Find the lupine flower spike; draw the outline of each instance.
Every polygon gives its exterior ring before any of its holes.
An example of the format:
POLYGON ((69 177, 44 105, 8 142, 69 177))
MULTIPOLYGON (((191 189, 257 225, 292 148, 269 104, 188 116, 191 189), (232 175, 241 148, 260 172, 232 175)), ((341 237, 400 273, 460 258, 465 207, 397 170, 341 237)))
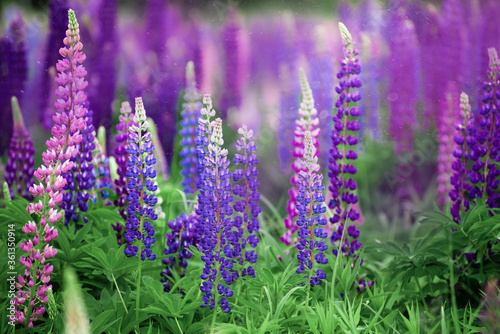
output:
POLYGON ((327 211, 324 205, 325 198, 323 194, 324 188, 322 184, 323 177, 319 170, 318 157, 315 155, 316 149, 312 143, 312 137, 310 132, 306 130, 305 137, 305 142, 304 157, 302 160, 302 169, 299 173, 299 180, 297 186, 299 190, 297 207, 299 214, 297 221, 299 241, 297 247, 299 251, 297 257, 299 261, 299 267, 296 272, 301 274, 305 271, 309 272, 307 276, 310 280, 311 287, 319 285, 326 276, 322 269, 318 269, 314 273, 313 264, 327 264, 328 260, 323 253, 329 248, 324 240, 329 236, 325 231, 324 226, 328 223, 323 214, 327 211))
MULTIPOLYGON (((338 257, 338 248, 341 247, 341 256, 351 256, 355 261, 359 258, 354 254, 362 245, 357 239, 360 233, 354 225, 347 226, 349 221, 355 222, 360 216, 356 209, 358 199, 354 192, 358 184, 351 178, 356 174, 357 170, 353 163, 358 155, 355 150, 358 140, 356 134, 359 130, 359 125, 356 119, 360 114, 357 103, 361 98, 358 90, 362 84, 359 78, 361 68, 359 64, 358 51, 354 48, 351 35, 343 23, 338 23, 343 41, 344 57, 341 61, 341 68, 337 76, 339 84, 334 88, 339 96, 335 104, 337 111, 333 118, 334 126, 332 133, 332 147, 330 151, 329 168, 330 183, 329 188, 332 198, 328 206, 333 212, 333 217, 329 218, 334 230, 330 238, 334 246, 331 252, 338 257)), ((367 288, 365 281, 360 281, 358 287, 359 292, 367 288)), ((369 288, 373 283, 372 281, 367 284, 369 288)))
POLYGON ((204 293, 202 307, 209 306, 212 310, 216 306, 219 295, 223 296, 220 300, 220 308, 227 313, 231 309, 226 299, 234 294, 229 287, 239 276, 238 272, 232 268, 237 259, 241 256, 239 240, 240 231, 235 232, 232 228, 234 223, 231 218, 233 211, 231 204, 233 200, 231 193, 230 173, 228 169, 229 163, 227 156, 227 150, 223 148, 224 141, 222 135, 222 120, 219 118, 214 121, 210 122, 210 117, 215 115, 210 95, 205 94, 203 102, 204 106, 201 111, 202 118, 199 119, 199 126, 197 143, 200 143, 198 147, 199 157, 203 158, 203 165, 199 166, 203 171, 198 183, 200 192, 198 199, 198 208, 196 212, 200 217, 196 226, 202 236, 198 247, 204 254, 201 259, 206 263, 201 277, 204 281, 199 289, 204 293), (213 293, 214 284, 217 291, 213 293))
POLYGON ((455 126, 456 132, 454 139, 456 146, 453 152, 455 160, 452 165, 453 173, 450 178, 450 182, 454 188, 449 193, 450 199, 452 204, 451 209, 451 213, 454 221, 458 224, 461 218, 461 211, 469 211, 470 205, 469 199, 464 195, 473 190, 472 186, 468 179, 469 172, 467 168, 468 163, 471 159, 471 149, 475 144, 475 124, 467 93, 462 92, 460 98, 460 105, 462 121, 455 126))
MULTIPOLYGON (((113 203, 118 208, 118 212, 126 221, 128 217, 126 207, 128 202, 127 198, 129 193, 127 186, 130 178, 127 175, 127 164, 129 157, 127 150, 127 141, 129 136, 130 128, 136 124, 133 122, 134 117, 129 102, 125 100, 121 105, 119 120, 120 122, 116 127, 118 134, 115 138, 118 145, 115 149, 115 152, 118 178, 114 181, 117 195, 117 200, 113 203)), ((124 232, 122 226, 118 222, 112 226, 117 234, 117 241, 120 246, 123 241, 123 236, 124 232)))
MULTIPOLYGON (((318 139, 320 134, 319 121, 317 115, 317 111, 314 106, 314 101, 310 87, 304 72, 301 68, 300 72, 301 82, 301 90, 302 98, 299 110, 299 118, 296 122, 296 127, 294 131, 294 138, 292 143, 294 147, 293 156, 295 159, 291 166, 294 173, 291 179, 292 188, 288 191, 290 196, 287 206, 287 217, 283 220, 287 230, 285 234, 281 237, 281 241, 289 245, 291 244, 292 236, 298 229, 297 225, 294 222, 299 213, 297 209, 297 200, 298 190, 296 186, 299 179, 299 174, 302 169, 302 162, 304 150, 304 136, 306 131, 310 131, 313 145, 318 149, 319 143, 318 139)), ((314 155, 319 156, 319 149, 314 155)))
POLYGON ((197 90, 193 62, 188 62, 186 69, 186 86, 184 98, 185 102, 183 104, 181 113, 182 119, 180 123, 182 127, 179 133, 182 137, 181 143, 182 147, 182 151, 180 153, 183 179, 181 184, 186 194, 194 194, 196 191, 196 169, 197 165, 196 138, 196 133, 198 121, 200 115, 199 111, 202 107, 200 95, 197 90))
POLYGON ((58 83, 64 87, 75 87, 75 89, 59 89, 60 93, 64 91, 69 95, 62 94, 56 103, 57 113, 52 117, 55 124, 52 129, 53 137, 46 142, 48 149, 42 155, 43 165, 33 173, 39 183, 32 186, 29 190, 34 197, 38 197, 27 208, 28 213, 39 218, 39 222, 33 221, 26 223, 22 230, 27 235, 34 235, 27 239, 20 245, 21 250, 25 252, 27 256, 21 256, 19 261, 26 268, 23 274, 19 276, 16 284, 17 296, 13 301, 16 308, 15 322, 26 323, 28 328, 33 328, 34 322, 45 314, 45 305, 48 301, 47 292, 53 267, 47 260, 56 255, 57 250, 50 246, 50 242, 58 237, 58 231, 52 226, 62 217, 62 213, 57 209, 63 198, 64 188, 67 182, 63 175, 73 168, 74 163, 71 158, 76 156, 82 139, 81 131, 85 129, 86 125, 84 118, 86 111, 82 105, 87 97, 81 91, 87 84, 83 79, 84 70, 80 63, 85 59, 85 55, 81 53, 82 45, 79 39, 78 25, 74 12, 69 10, 69 23, 64 42, 67 48, 61 48, 59 52, 65 59, 58 62, 57 66, 60 73, 58 83))
POLYGON ((10 196, 19 195, 29 200, 33 199, 27 188, 33 183, 34 154, 35 152, 32 141, 29 134, 24 125, 23 119, 17 98, 14 96, 11 101, 14 126, 13 132, 8 153, 9 158, 5 167, 6 172, 5 179, 9 187, 10 196))
POLYGON ((127 209, 128 221, 126 225, 125 240, 127 244, 124 252, 129 257, 136 256, 139 250, 142 262, 147 258, 151 261, 155 260, 156 255, 152 253, 151 247, 155 241, 155 232, 152 222, 158 218, 154 208, 157 202, 155 197, 155 193, 158 187, 153 180, 156 176, 156 172, 153 166, 156 162, 153 154, 154 146, 151 142, 151 135, 147 130, 149 126, 141 97, 135 99, 135 115, 133 120, 136 125, 131 125, 127 148, 128 158, 126 175, 129 179, 127 184, 128 192, 127 199, 129 203, 127 209), (139 241, 139 246, 133 244, 135 240, 139 241))
POLYGON ((250 275, 255 278, 255 272, 251 264, 255 264, 258 256, 254 250, 260 240, 255 233, 259 230, 259 224, 258 215, 262 210, 259 204, 260 194, 258 190, 259 182, 257 179, 258 171, 256 167, 259 161, 256 157, 255 152, 258 149, 253 140, 253 131, 247 129, 247 125, 243 125, 238 131, 241 137, 236 144, 236 148, 243 154, 236 154, 233 160, 234 164, 241 167, 241 169, 236 169, 233 174, 233 181, 236 183, 233 188, 233 194, 241 199, 235 201, 233 207, 235 212, 240 212, 242 216, 236 216, 234 220, 235 227, 238 228, 241 241, 241 249, 245 250, 248 243, 253 249, 250 251, 245 251, 245 255, 240 257, 240 264, 243 265, 243 259, 251 265, 242 270, 242 276, 250 275))

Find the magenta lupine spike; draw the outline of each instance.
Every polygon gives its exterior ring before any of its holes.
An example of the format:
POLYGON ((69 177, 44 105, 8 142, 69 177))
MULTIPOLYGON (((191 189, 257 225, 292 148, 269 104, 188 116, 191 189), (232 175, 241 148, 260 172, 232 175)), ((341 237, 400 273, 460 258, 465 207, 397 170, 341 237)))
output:
POLYGON ((48 289, 52 287, 49 283, 53 267, 47 260, 55 256, 58 252, 49 243, 58 237, 57 229, 53 225, 62 218, 62 213, 59 207, 63 198, 63 189, 67 182, 63 175, 72 169, 74 163, 70 158, 76 156, 78 152, 78 146, 82 139, 81 131, 86 127, 84 118, 86 110, 81 105, 85 100, 85 95, 75 88, 85 86, 82 76, 84 70, 80 64, 85 58, 79 38, 79 32, 77 20, 73 11, 68 11, 69 22, 64 43, 67 47, 59 49, 61 56, 70 58, 58 62, 58 68, 62 74, 58 78, 58 83, 66 86, 69 94, 68 99, 61 97, 55 104, 57 111, 53 118, 52 138, 47 141, 47 150, 42 155, 43 165, 33 173, 40 184, 34 184, 29 190, 32 195, 37 198, 27 208, 27 212, 35 217, 35 221, 30 221, 21 229, 25 234, 31 236, 20 245, 21 250, 25 252, 27 256, 21 256, 19 261, 26 268, 23 274, 18 276, 16 297, 12 301, 16 309, 16 316, 9 320, 20 323, 25 323, 29 329, 34 328, 34 322, 44 315, 48 289))
POLYGON ((439 124, 437 140, 438 139, 439 144, 438 148, 437 187, 437 203, 442 206, 444 206, 449 198, 448 194, 452 191, 453 187, 450 181, 453 171, 452 167, 453 161, 453 153, 455 148, 455 144, 453 139, 455 132, 454 126, 458 123, 458 113, 459 103, 458 92, 455 85, 450 82, 444 100, 441 101, 441 111, 438 124, 439 124))
POLYGON ((455 125, 456 133, 454 139, 456 146, 453 152, 455 160, 452 165, 453 174, 450 178, 450 182, 453 188, 449 193, 451 204, 451 212, 454 221, 458 224, 460 221, 462 211, 468 211, 470 206, 469 199, 463 195, 472 190, 472 186, 468 181, 469 173, 467 168, 468 162, 475 158, 471 154, 471 150, 475 143, 475 124, 473 115, 469 101, 468 95, 462 92, 460 97, 461 121, 455 125))
POLYGON ((389 65, 389 92, 387 96, 390 109, 390 116, 389 133, 395 144, 395 149, 397 155, 405 152, 411 151, 413 147, 413 133, 417 123, 416 118, 416 106, 418 90, 417 55, 417 48, 418 44, 413 23, 405 17, 403 8, 400 8, 393 16, 393 25, 391 30, 392 34, 390 46, 391 53, 389 65))
POLYGON ((33 178, 34 156, 35 152, 32 141, 28 132, 25 127, 23 119, 17 98, 13 95, 12 100, 13 130, 13 135, 11 139, 10 146, 8 153, 9 158, 5 167, 6 172, 5 179, 9 187, 11 197, 18 195, 23 197, 29 200, 33 199, 27 188, 33 183, 33 178))
MULTIPOLYGON (((287 217, 283 220, 287 230, 280 240, 289 246, 292 241, 292 236, 298 229, 295 220, 299 213, 297 209, 297 203, 298 189, 296 186, 299 179, 299 174, 303 169, 302 162, 304 151, 304 136, 306 131, 310 131, 313 145, 317 148, 319 147, 319 134, 320 136, 319 120, 317 116, 317 111, 314 106, 314 101, 312 93, 304 71, 300 69, 302 99, 299 110, 299 119, 296 120, 296 126, 294 132, 294 138, 292 143, 294 147, 293 154, 292 154, 295 159, 291 166, 294 173, 291 179, 291 188, 288 192, 290 196, 287 205, 287 217)), ((319 149, 314 155, 319 156, 319 149)))
MULTIPOLYGON (((118 145, 115 149, 116 164, 118 165, 117 173, 119 178, 114 181, 117 195, 117 200, 113 203, 118 209, 118 211, 125 220, 128 218, 126 209, 127 203, 128 190, 127 185, 129 180, 126 174, 127 170, 128 153, 127 152, 127 142, 131 126, 136 125, 133 121, 134 117, 134 114, 128 101, 122 102, 120 111, 119 122, 116 127, 118 134, 115 138, 118 145)), ((117 233, 117 241, 120 246, 123 242, 123 237, 124 231, 122 225, 116 223, 113 227, 117 233)))

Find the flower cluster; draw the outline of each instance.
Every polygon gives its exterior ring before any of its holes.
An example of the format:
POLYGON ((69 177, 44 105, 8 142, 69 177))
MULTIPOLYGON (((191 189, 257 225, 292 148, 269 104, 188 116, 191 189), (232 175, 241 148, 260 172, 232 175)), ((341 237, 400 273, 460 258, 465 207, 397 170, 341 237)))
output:
MULTIPOLYGON (((114 181, 117 195, 117 199, 113 204, 118 207, 118 211, 124 219, 128 218, 126 209, 128 192, 127 183, 128 185, 127 166, 128 158, 127 147, 127 141, 129 136, 130 128, 136 125, 133 120, 134 118, 129 102, 127 101, 122 102, 120 111, 119 122, 116 127, 118 133, 115 139, 118 145, 116 146, 115 151, 116 162, 118 166, 117 170, 118 178, 114 181)), ((122 227, 119 223, 113 224, 113 228, 117 233, 117 240, 119 245, 122 245, 123 232, 122 227)))
POLYGON ((355 105, 361 98, 358 90, 362 84, 358 76, 361 71, 357 52, 353 46, 350 33, 343 24, 339 23, 344 45, 344 58, 341 62, 341 68, 337 76, 339 83, 335 88, 339 96, 335 104, 337 111, 333 118, 334 126, 332 133, 332 147, 330 151, 329 166, 330 171, 328 175, 331 180, 329 187, 332 197, 329 206, 334 215, 329 221, 333 224, 337 224, 336 229, 332 234, 331 239, 334 244, 333 253, 337 255, 338 241, 342 243, 342 251, 344 255, 352 255, 362 246, 357 240, 359 232, 354 224, 347 228, 347 238, 344 232, 344 226, 348 220, 355 221, 361 216, 354 207, 359 200, 354 193, 357 185, 352 176, 356 174, 357 170, 353 163, 358 156, 355 150, 358 140, 355 134, 359 129, 359 125, 356 119, 360 114, 359 108, 355 105), (352 239, 350 243, 348 236, 352 239))
POLYGON ((128 178, 128 196, 127 194, 128 205, 127 209, 128 221, 126 224, 125 240, 127 244, 124 253, 129 257, 136 256, 139 251, 143 261, 147 258, 152 261, 157 257, 152 252, 151 247, 156 240, 154 236, 155 232, 152 222, 158 218, 154 208, 157 202, 155 197, 155 193, 158 188, 154 180, 156 177, 156 172, 152 166, 157 162, 153 154, 154 146, 151 142, 151 135, 147 130, 149 125, 146 119, 146 115, 142 99, 139 97, 135 99, 135 115, 133 120, 136 125, 131 125, 128 141, 127 151, 128 155, 127 170, 126 175, 128 178), (135 240, 141 241, 139 246, 133 245, 135 240))
MULTIPOLYGON (((320 134, 319 121, 317 117, 317 111, 314 106, 314 101, 310 87, 304 72, 301 68, 300 72, 301 82, 301 90, 302 98, 299 110, 299 118, 296 122, 296 127, 294 131, 294 138, 292 143, 294 147, 293 154, 292 154, 295 159, 291 166, 294 173, 291 179, 292 188, 289 191, 290 197, 287 204, 287 216, 284 220, 284 224, 287 229, 286 233, 281 237, 281 241, 289 245, 291 244, 292 236, 298 229, 294 221, 298 215, 297 204, 298 189, 296 186, 299 180, 299 174, 302 169, 302 162, 304 151, 304 136, 306 131, 310 131, 313 145, 318 149, 319 145, 318 138, 320 134)), ((314 154, 319 157, 319 150, 314 154)))
POLYGON ((13 135, 11 139, 8 155, 9 158, 5 167, 6 174, 5 179, 9 187, 10 196, 12 197, 16 194, 32 201, 32 197, 27 188, 32 184, 33 180, 34 154, 35 152, 31 138, 24 125, 24 123, 20 108, 16 97, 12 97, 12 111, 14 124, 13 135))
POLYGON ((181 141, 182 149, 180 153, 181 161, 180 163, 183 168, 181 173, 183 177, 182 184, 185 194, 194 194, 196 191, 196 169, 197 165, 196 140, 196 132, 199 115, 199 111, 201 108, 200 95, 197 90, 193 62, 188 62, 186 69, 186 86, 184 98, 185 102, 183 103, 181 113, 182 119, 180 123, 182 127, 179 131, 179 133, 182 137, 181 141))
POLYGON ((168 221, 168 226, 171 230, 171 233, 165 234, 167 248, 164 249, 164 253, 168 256, 162 260, 163 264, 166 265, 166 269, 161 272, 162 279, 161 281, 164 286, 164 291, 167 292, 170 290, 170 284, 169 277, 173 277, 172 270, 176 270, 181 276, 184 276, 188 264, 187 260, 191 258, 192 254, 189 250, 190 245, 197 247, 199 240, 199 234, 196 228, 196 222, 198 217, 194 211, 190 215, 182 214, 172 221, 168 221))
POLYGON ((59 98, 56 103, 57 112, 53 117, 54 125, 52 129, 53 137, 46 142, 48 149, 43 154, 43 165, 33 173, 39 183, 32 186, 29 190, 32 195, 39 198, 38 202, 33 201, 27 208, 28 213, 39 217, 39 223, 30 220, 22 229, 23 233, 34 236, 20 244, 20 248, 28 255, 20 257, 20 262, 26 268, 23 274, 19 276, 16 284, 17 295, 13 302, 16 309, 15 318, 10 320, 22 323, 27 322, 28 328, 33 328, 35 321, 44 315, 48 297, 46 292, 52 286, 48 285, 53 268, 47 260, 56 255, 57 251, 49 243, 58 237, 57 229, 52 226, 61 218, 63 214, 56 208, 63 200, 64 188, 67 182, 63 175, 73 168, 74 163, 71 157, 76 157, 82 138, 81 131, 85 130, 86 124, 84 118, 86 111, 82 105, 85 101, 85 95, 78 89, 86 85, 81 75, 83 68, 77 65, 86 58, 81 51, 82 45, 79 39, 79 32, 77 20, 73 11, 68 10, 69 23, 64 44, 68 47, 59 49, 61 56, 70 58, 58 62, 58 68, 60 72, 58 79, 60 85, 69 85, 68 90, 69 96, 59 98))
MULTIPOLYGON (((236 154, 232 162, 243 169, 236 169, 232 176, 235 183, 233 190, 233 194, 241 198, 240 200, 235 200, 233 208, 235 212, 240 212, 242 216, 235 216, 234 223, 240 230, 241 249, 244 250, 248 243, 254 250, 259 241, 259 239, 255 233, 259 230, 259 224, 258 215, 262 210, 259 204, 260 193, 257 188, 259 184, 257 177, 259 172, 256 167, 259 161, 256 157, 255 152, 258 148, 253 141, 253 131, 247 129, 247 125, 243 125, 237 132, 242 136, 236 143, 236 148, 244 154, 236 154), (244 228, 249 233, 247 235, 243 233, 244 228)), ((244 259, 251 264, 255 264, 258 256, 253 249, 245 252, 244 259)), ((255 278, 255 272, 251 265, 249 267, 242 270, 242 276, 250 275, 255 278)), ((243 264, 243 256, 241 256, 240 264, 243 264)))
POLYGON ((299 261, 299 267, 296 272, 300 274, 309 269, 310 286, 313 287, 320 284, 322 280, 326 278, 326 274, 319 268, 313 275, 313 263, 322 264, 327 264, 328 260, 323 253, 329 248, 324 240, 328 235, 323 227, 328 223, 323 214, 327 211, 324 205, 325 198, 323 194, 324 188, 322 184, 323 176, 318 172, 320 168, 317 162, 316 149, 312 143, 311 133, 308 130, 305 134, 305 143, 304 158, 302 159, 303 169, 299 173, 299 181, 297 185, 299 190, 297 208, 299 212, 299 216, 297 220, 299 241, 297 247, 299 251, 297 257, 299 261))
POLYGON ((227 150, 223 148, 222 125, 222 120, 219 118, 214 121, 210 122, 210 117, 216 113, 212 108, 211 96, 206 93, 203 100, 204 106, 201 111, 202 119, 200 116, 197 142, 202 144, 198 146, 199 158, 203 156, 201 164, 202 172, 198 184, 200 192, 198 199, 198 208, 196 212, 199 217, 196 227, 202 236, 198 248, 205 254, 201 257, 205 264, 201 277, 204 281, 199 289, 204 293, 202 307, 209 306, 214 309, 218 299, 218 295, 222 295, 220 302, 221 309, 226 313, 231 310, 226 298, 232 297, 233 291, 228 288, 239 276, 238 272, 232 268, 241 254, 241 247, 239 240, 242 234, 241 227, 233 229, 234 223, 231 217, 233 210, 231 206, 233 199, 231 192, 232 187, 230 181, 232 174, 228 171, 229 162, 227 155, 227 150), (212 292, 215 284, 217 292, 212 292))
POLYGON ((457 133, 454 137, 456 146, 453 152, 455 159, 451 166, 454 172, 450 177, 450 182, 454 187, 449 193, 450 199, 452 204, 451 209, 451 213, 456 224, 460 222, 460 213, 464 208, 467 212, 470 207, 469 199, 464 195, 472 190, 472 186, 467 180, 469 172, 467 168, 468 162, 471 158, 470 148, 474 146, 476 142, 475 137, 475 127, 473 115, 471 112, 468 95, 462 92, 460 99, 460 104, 462 123, 455 126, 457 133))

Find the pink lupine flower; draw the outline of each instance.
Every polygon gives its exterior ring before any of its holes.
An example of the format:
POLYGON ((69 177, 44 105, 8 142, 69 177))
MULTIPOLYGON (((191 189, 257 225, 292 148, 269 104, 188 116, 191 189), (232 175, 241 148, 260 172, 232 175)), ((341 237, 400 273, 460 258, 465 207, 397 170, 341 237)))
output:
POLYGON ((44 164, 33 173, 39 184, 29 188, 32 195, 39 198, 27 206, 27 212, 41 218, 38 226, 34 221, 30 221, 21 229, 29 237, 19 247, 29 255, 20 258, 19 262, 26 268, 24 276, 19 276, 16 286, 17 292, 13 302, 16 306, 16 313, 11 321, 23 323, 28 319, 27 325, 29 330, 34 327, 34 322, 43 316, 45 312, 44 304, 48 302, 46 294, 48 289, 53 266, 46 260, 57 255, 57 250, 48 243, 58 237, 57 229, 49 224, 54 224, 63 216, 58 206, 62 200, 63 189, 67 182, 63 174, 73 167, 73 163, 68 160, 78 154, 78 145, 82 139, 80 132, 87 126, 84 119, 85 109, 77 105, 85 102, 87 96, 78 90, 84 88, 87 84, 83 79, 84 68, 79 64, 86 58, 81 51, 82 45, 80 41, 78 24, 74 12, 69 10, 69 22, 64 41, 66 48, 60 48, 60 55, 68 58, 59 62, 58 67, 60 72, 56 82, 62 86, 56 92, 58 99, 55 104, 57 111, 53 117, 54 125, 51 132, 53 137, 47 141, 47 151, 42 154, 44 164))

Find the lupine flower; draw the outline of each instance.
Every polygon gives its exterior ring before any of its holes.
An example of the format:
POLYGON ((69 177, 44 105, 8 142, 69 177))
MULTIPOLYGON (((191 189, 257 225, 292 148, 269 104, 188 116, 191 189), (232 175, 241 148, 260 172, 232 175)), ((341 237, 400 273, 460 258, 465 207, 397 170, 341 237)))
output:
POLYGON ((329 248, 324 240, 328 235, 323 227, 328 223, 323 214, 327 211, 324 205, 325 198, 323 194, 324 186, 322 183, 323 175, 319 172, 320 168, 317 162, 316 149, 312 142, 312 137, 310 132, 306 130, 304 141, 305 141, 304 156, 302 160, 303 168, 299 173, 299 180, 297 186, 299 190, 297 208, 299 212, 299 216, 297 220, 299 241, 297 247, 299 251, 297 257, 299 261, 299 267, 296 272, 301 274, 305 271, 310 271, 307 276, 310 280, 311 287, 319 285, 326 276, 322 269, 317 269, 315 273, 313 267, 314 263, 321 264, 327 264, 328 260, 323 253, 329 248))
POLYGON ((498 201, 500 194, 496 193, 499 183, 498 177, 500 173, 496 163, 500 162, 500 154, 499 150, 500 146, 500 61, 494 48, 488 49, 490 60, 488 72, 488 81, 483 83, 483 87, 482 106, 480 110, 479 126, 476 133, 476 144, 473 148, 474 154, 477 158, 471 171, 471 175, 470 180, 473 184, 473 189, 469 194, 471 198, 480 197, 484 199, 490 209, 498 207, 498 201))
POLYGON ((389 65, 389 71, 390 75, 388 99, 390 110, 390 116, 389 133, 395 144, 395 149, 397 155, 405 152, 411 151, 413 146, 413 134, 416 122, 416 106, 418 90, 417 59, 417 48, 418 42, 416 37, 414 25, 411 21, 405 18, 403 7, 399 7, 393 15, 392 34, 390 48, 391 59, 389 65))
POLYGON ((467 168, 469 161, 473 158, 471 155, 471 148, 475 146, 475 124, 468 97, 463 91, 460 97, 460 105, 462 122, 456 124, 455 128, 457 132, 454 138, 456 146, 453 152, 455 160, 452 165, 454 172, 450 178, 450 182, 454 187, 449 193, 450 199, 452 203, 451 209, 451 213, 455 222, 460 223, 460 214, 462 210, 468 211, 470 206, 469 199, 463 195, 472 190, 472 186, 467 180, 469 173, 467 168))
MULTIPOLYGON (((114 180, 117 195, 117 199, 113 204, 118 207, 118 211, 125 220, 128 218, 127 212, 125 208, 128 202, 127 198, 129 193, 127 187, 129 180, 127 173, 127 163, 129 159, 129 156, 127 152, 127 142, 131 127, 136 125, 133 120, 134 118, 129 102, 122 102, 120 111, 119 122, 116 127, 118 134, 115 138, 118 145, 115 149, 116 163, 118 167, 117 170, 118 178, 114 180)), ((117 242, 121 246, 124 232, 120 223, 113 224, 113 228, 117 233, 117 242)))
POLYGON ((35 152, 32 141, 28 132, 25 127, 21 111, 16 97, 14 95, 11 100, 13 119, 13 135, 11 139, 8 155, 9 158, 5 167, 6 172, 5 179, 9 187, 10 196, 19 195, 29 200, 33 199, 27 188, 33 183, 33 178, 34 156, 35 152))
POLYGON ((161 282, 163 283, 165 292, 169 292, 170 288, 170 282, 169 277, 173 277, 172 271, 177 271, 182 278, 185 275, 188 262, 187 260, 191 258, 192 254, 189 250, 190 245, 191 246, 197 247, 199 242, 199 234, 196 228, 196 222, 198 217, 194 211, 190 215, 182 214, 172 221, 168 221, 168 225, 172 232, 165 234, 167 248, 164 249, 164 253, 168 256, 162 260, 163 264, 166 265, 166 269, 161 272, 162 279, 161 282))
MULTIPOLYGON (((22 229, 23 233, 27 235, 35 235, 30 239, 25 240, 19 247, 28 255, 20 257, 19 262, 26 267, 23 275, 19 275, 16 285, 17 295, 13 301, 16 308, 16 314, 12 322, 27 323, 27 328, 33 328, 34 322, 44 315, 47 302, 47 292, 53 267, 47 260, 56 255, 57 251, 49 243, 58 237, 57 229, 52 226, 62 217, 62 213, 57 209, 63 198, 64 188, 67 182, 63 175, 73 168, 74 162, 70 158, 77 155, 82 136, 79 132, 84 130, 86 126, 84 118, 86 111, 82 105, 87 97, 81 91, 69 89, 69 98, 61 97, 56 103, 56 113, 53 118, 52 138, 47 141, 48 150, 42 154, 43 165, 33 173, 40 184, 33 184, 29 191, 36 199, 27 208, 28 213, 39 217, 39 223, 30 220, 22 229)), ((85 55, 81 52, 82 46, 79 36, 78 22, 73 11, 68 11, 69 23, 64 42, 67 47, 60 49, 60 55, 66 59, 59 61, 57 66, 61 73, 58 78, 58 84, 74 86, 84 89, 87 83, 83 79, 84 68, 79 63, 83 62, 85 55)))
POLYGON ((183 147, 180 153, 181 159, 180 163, 183 168, 181 174, 183 175, 183 179, 181 183, 186 194, 194 194, 196 191, 196 170, 197 164, 196 141, 196 132, 198 120, 200 116, 199 111, 202 106, 200 99, 200 95, 196 87, 196 82, 193 62, 188 62, 186 69, 186 86, 184 98, 185 102, 182 107, 181 115, 182 119, 180 123, 182 127, 178 132, 182 136, 181 143, 183 147))
POLYGON ((135 115, 133 120, 136 125, 131 125, 128 141, 127 151, 128 155, 127 170, 126 176, 129 178, 127 186, 128 190, 128 194, 127 199, 129 203, 127 209, 128 221, 126 224, 125 240, 127 244, 124 253, 129 257, 136 256, 140 250, 141 261, 147 258, 151 261, 155 260, 156 255, 152 253, 151 247, 156 240, 154 236, 155 232, 152 222, 158 217, 154 210, 157 200, 155 197, 155 193, 158 188, 153 179, 157 176, 153 166, 157 162, 153 154, 154 146, 151 142, 151 135, 147 130, 149 126, 141 97, 135 98, 135 115), (139 246, 134 245, 135 240, 139 240, 139 246))
POLYGON ((357 52, 352 43, 352 38, 345 25, 339 22, 344 48, 344 58, 340 62, 341 68, 337 76, 339 83, 335 88, 339 96, 335 104, 337 111, 333 118, 334 126, 332 133, 332 147, 330 151, 329 167, 330 171, 328 175, 331 181, 329 188, 332 196, 329 206, 334 215, 330 219, 331 224, 336 224, 336 228, 331 237, 332 241, 335 245, 332 251, 337 256, 338 241, 343 240, 342 251, 344 255, 352 255, 362 246, 357 240, 359 233, 355 225, 347 226, 347 237, 344 232, 344 227, 348 225, 348 220, 354 222, 360 217, 354 206, 359 201, 354 192, 357 186, 352 177, 358 171, 353 164, 358 155, 355 150, 358 140, 356 136, 359 126, 356 118, 361 114, 356 104, 361 98, 358 90, 362 84, 359 78, 361 71, 357 52))
MULTIPOLYGON (((292 143, 294 147, 293 156, 295 159, 291 166, 294 173, 291 179, 292 188, 289 191, 290 198, 287 205, 287 216, 284 220, 284 224, 287 229, 286 233, 281 237, 281 241, 289 245, 291 244, 292 236, 298 229, 294 221, 299 213, 297 209, 297 202, 298 190, 296 186, 299 179, 298 175, 302 169, 302 162, 304 150, 304 136, 306 131, 310 131, 313 144, 316 148, 320 146, 318 139, 320 134, 319 121, 317 117, 317 111, 314 106, 314 101, 310 87, 304 72, 302 69, 300 70, 302 99, 299 110, 299 119, 296 120, 296 127, 294 131, 294 139, 292 143)), ((319 150, 314 153, 319 157, 319 150)))
MULTIPOLYGON (((233 208, 235 212, 240 212, 242 216, 236 216, 234 219, 234 224, 239 230, 242 251, 246 249, 246 245, 249 244, 254 250, 259 242, 259 239, 255 233, 259 230, 259 224, 258 215, 262 210, 259 204, 260 193, 257 188, 259 186, 257 165, 259 161, 255 154, 257 147, 253 140, 253 131, 247 129, 247 125, 243 125, 238 131, 241 137, 236 144, 236 148, 244 154, 236 154, 233 160, 234 165, 241 166, 241 169, 237 168, 232 175, 235 184, 233 188, 233 194, 241 199, 235 200, 233 208), (243 183, 239 184, 240 180, 243 183), (247 233, 242 232, 246 230, 247 233)), ((240 257, 240 263, 242 266, 244 260, 254 265, 258 257, 255 250, 250 251, 245 251, 245 255, 240 257)), ((251 265, 242 270, 242 276, 250 275, 255 278, 255 271, 251 265)))
POLYGON ((453 153, 455 146, 453 139, 455 130, 454 131, 454 126, 457 122, 458 109, 459 105, 458 101, 458 94, 456 90, 456 86, 450 83, 445 98, 441 103, 442 107, 439 122, 438 121, 439 127, 438 138, 439 144, 438 151, 437 184, 438 182, 437 191, 437 203, 444 206, 448 199, 448 193, 453 190, 453 185, 449 182, 453 173, 452 165, 453 163, 453 153))
POLYGON ((222 120, 219 118, 214 121, 210 122, 210 117, 214 116, 215 112, 212 108, 212 101, 209 94, 205 94, 203 101, 204 106, 201 110, 201 116, 199 120, 199 128, 197 141, 200 160, 203 160, 198 167, 202 170, 202 176, 199 180, 198 187, 200 191, 196 213, 199 217, 196 227, 201 235, 200 243, 198 247, 204 254, 201 259, 206 263, 201 277, 204 281, 199 289, 204 293, 202 307, 208 306, 214 310, 219 295, 223 296, 220 300, 220 308, 227 313, 231 308, 226 300, 234 294, 229 286, 240 276, 233 266, 241 255, 241 247, 239 240, 242 234, 240 230, 233 231, 234 223, 231 218, 233 211, 230 179, 232 175, 228 170, 229 162, 227 155, 227 150, 223 148, 222 125, 222 120), (213 293, 214 284, 217 291, 213 293))
MULTIPOLYGON (((95 180, 93 158, 93 152, 95 149, 94 127, 92 123, 93 121, 92 117, 93 113, 89 108, 89 102, 85 101, 81 106, 86 112, 84 119, 87 125, 81 132, 82 140, 79 145, 79 152, 76 156, 71 158, 74 163, 73 168, 65 176, 67 183, 65 188, 66 192, 63 197, 62 207, 65 212, 65 226, 71 222, 77 223, 79 219, 78 213, 85 213, 88 209, 88 201, 90 198, 92 189, 95 184, 95 180)), ((55 92, 58 96, 67 99, 69 98, 67 86, 55 92)), ((87 82, 84 86, 80 86, 76 85, 77 92, 86 95, 82 90, 87 86, 87 82)), ((77 77, 83 79, 87 73, 81 64, 82 70, 77 77)), ((86 224, 89 220, 82 215, 82 219, 86 224)), ((64 73, 62 70, 58 72, 64 73)), ((56 80, 60 80, 61 76, 56 80)))

